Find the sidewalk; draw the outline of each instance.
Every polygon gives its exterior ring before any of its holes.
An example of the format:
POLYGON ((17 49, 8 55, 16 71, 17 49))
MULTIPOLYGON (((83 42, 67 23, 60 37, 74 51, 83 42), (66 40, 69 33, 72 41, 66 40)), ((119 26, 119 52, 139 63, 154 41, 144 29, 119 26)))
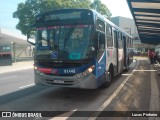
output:
MULTIPOLYGON (((123 82, 121 85, 123 85, 124 86, 120 88, 118 93, 117 94, 117 89, 110 97, 110 99, 107 99, 102 105, 99 109, 98 111, 102 111, 102 108, 104 112, 103 114, 99 113, 98 115, 102 117, 98 117, 94 120, 105 120, 106 118, 109 114, 105 114, 105 111, 120 111, 120 113, 119 113, 114 112, 110 115, 115 117, 107 117, 107 120, 118 119, 120 120, 129 119, 133 120, 132 119, 130 115, 132 115, 135 111, 137 115, 142 113, 146 111, 151 112, 155 112, 160 111, 160 75, 159 77, 157 73, 158 73, 157 68, 155 68, 154 64, 150 64, 150 63, 147 57, 137 57, 133 57, 137 59, 137 66, 123 82), (122 111, 128 111, 125 113, 121 114, 122 111), (115 116, 118 115, 122 115, 123 117, 121 117, 115 116), (126 114, 126 116, 128 115, 129 117, 124 117, 126 114), (124 83, 124 81, 125 81, 127 82, 124 83)), ((137 119, 146 120, 146 119, 151 120, 159 120, 159 117, 151 117, 153 116, 146 118, 142 116, 142 117, 135 116, 138 118, 133 118, 133 119, 137 119)))
POLYGON ((24 61, 22 62, 17 62, 12 64, 12 66, 0 66, 0 74, 10 72, 21 70, 32 68, 33 68, 34 61, 24 61))

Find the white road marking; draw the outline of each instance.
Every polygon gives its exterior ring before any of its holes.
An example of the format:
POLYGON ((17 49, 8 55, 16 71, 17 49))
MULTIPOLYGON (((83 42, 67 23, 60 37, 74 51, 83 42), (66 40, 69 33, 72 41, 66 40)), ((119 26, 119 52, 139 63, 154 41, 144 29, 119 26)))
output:
POLYGON ((132 70, 135 71, 149 71, 147 72, 158 71, 156 70, 132 70))
POLYGON ((0 80, 8 79, 13 78, 18 76, 12 76, 8 77, 0 78, 0 80))
MULTIPOLYGON (((155 78, 155 73, 153 72, 151 72, 151 93, 150 106, 149 111, 159 111, 159 104, 160 106, 159 101, 160 101, 159 98, 159 92, 157 82, 155 78)), ((156 117, 149 117, 149 120, 159 120, 159 118, 158 117, 154 118, 156 117)))
MULTIPOLYGON (((96 111, 99 111, 94 113, 96 114, 92 116, 98 116, 100 113, 100 111, 103 111, 110 103, 118 94, 124 86, 129 79, 137 68, 139 64, 139 62, 137 59, 137 65, 134 70, 130 73, 130 76, 127 77, 117 89, 109 98, 105 101, 104 102, 96 111)), ((96 117, 91 117, 87 120, 96 120, 96 117)))
POLYGON ((130 74, 122 74, 122 76, 128 76, 132 74, 130 74))
POLYGON ((67 112, 63 114, 50 119, 48 120, 68 120, 70 115, 71 115, 76 111, 78 110, 76 109, 74 110, 70 111, 72 112, 67 112), (64 117, 67 116, 69 117, 64 117))
POLYGON ((33 86, 36 84, 34 83, 32 84, 31 84, 19 87, 21 89, 33 86))
POLYGON ((128 83, 125 84, 132 88, 134 87, 132 84, 128 83))
POLYGON ((70 117, 57 117, 49 119, 50 120, 66 120, 70 117))

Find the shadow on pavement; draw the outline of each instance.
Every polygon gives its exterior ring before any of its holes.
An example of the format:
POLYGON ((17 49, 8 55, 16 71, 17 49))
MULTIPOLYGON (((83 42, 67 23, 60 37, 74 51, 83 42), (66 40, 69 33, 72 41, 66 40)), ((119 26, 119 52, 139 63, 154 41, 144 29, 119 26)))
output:
POLYGON ((51 88, 47 86, 34 86, 32 87, 31 87, 24 89, 11 93, 4 95, 3 94, 0 98, 0 105, 3 105, 9 102, 22 98, 32 94, 35 93, 45 90, 51 88))

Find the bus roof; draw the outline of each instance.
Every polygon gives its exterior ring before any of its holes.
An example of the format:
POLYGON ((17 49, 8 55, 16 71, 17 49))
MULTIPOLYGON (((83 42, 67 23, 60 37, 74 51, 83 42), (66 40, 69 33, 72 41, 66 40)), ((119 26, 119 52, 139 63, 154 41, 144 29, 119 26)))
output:
POLYGON ((98 16, 100 18, 115 28, 119 31, 120 31, 131 38, 133 37, 119 27, 113 23, 104 16, 102 15, 98 12, 92 9, 80 8, 62 8, 64 9, 59 9, 50 11, 43 13, 40 14, 36 16, 36 18, 41 16, 46 15, 53 13, 56 13, 62 11, 74 11, 72 10, 80 11, 84 11, 82 10, 87 11, 89 11, 93 13, 94 17, 98 16))
POLYGON ((98 11, 92 10, 94 13, 98 15, 99 18, 100 16, 100 18, 105 20, 105 22, 106 22, 112 26, 117 29, 131 38, 134 38, 122 29, 113 23, 104 16, 97 12, 98 11))

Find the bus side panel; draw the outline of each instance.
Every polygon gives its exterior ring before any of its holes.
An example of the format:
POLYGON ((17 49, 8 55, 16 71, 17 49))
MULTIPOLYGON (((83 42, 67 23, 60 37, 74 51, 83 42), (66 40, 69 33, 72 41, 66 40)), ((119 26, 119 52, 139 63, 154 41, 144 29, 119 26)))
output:
POLYGON ((133 43, 131 38, 128 42, 128 47, 129 45, 128 51, 129 63, 130 65, 133 61, 133 56, 134 54, 132 46, 133 48, 133 43))
POLYGON ((97 87, 101 86, 104 82, 105 83, 106 68, 106 52, 103 52, 103 53, 99 59, 96 63, 96 73, 97 87))
POLYGON ((124 59, 124 50, 123 49, 119 49, 119 72, 122 72, 124 68, 124 61, 123 63, 124 59))
POLYGON ((124 58, 124 65, 126 69, 133 61, 133 53, 134 55, 132 47, 132 42, 130 38, 125 36, 123 36, 123 41, 124 45, 123 43, 124 51, 124 56, 125 60, 124 58))
POLYGON ((118 74, 119 72, 119 53, 118 46, 118 42, 117 38, 118 40, 117 32, 115 29, 113 33, 114 33, 113 37, 114 35, 113 40, 114 38, 114 47, 113 56, 113 60, 114 62, 113 61, 114 67, 114 74, 118 74))
POLYGON ((123 35, 123 44, 124 56, 124 67, 128 67, 125 65, 127 65, 127 61, 128 57, 127 50, 126 38, 127 37, 123 35))
MULTIPOLYGON (((108 48, 107 51, 107 59, 106 70, 107 72, 110 68, 112 64, 113 66, 113 74, 114 76, 123 71, 124 64, 123 63, 123 57, 118 58, 118 62, 117 59, 117 49, 115 48, 108 48)), ((124 53, 120 51, 123 51, 119 49, 120 53, 119 51, 119 56, 124 53)))
POLYGON ((119 66, 119 70, 117 71, 122 72, 124 68, 124 49, 123 45, 122 36, 121 32, 119 32, 118 39, 118 52, 119 60, 118 58, 119 66))

